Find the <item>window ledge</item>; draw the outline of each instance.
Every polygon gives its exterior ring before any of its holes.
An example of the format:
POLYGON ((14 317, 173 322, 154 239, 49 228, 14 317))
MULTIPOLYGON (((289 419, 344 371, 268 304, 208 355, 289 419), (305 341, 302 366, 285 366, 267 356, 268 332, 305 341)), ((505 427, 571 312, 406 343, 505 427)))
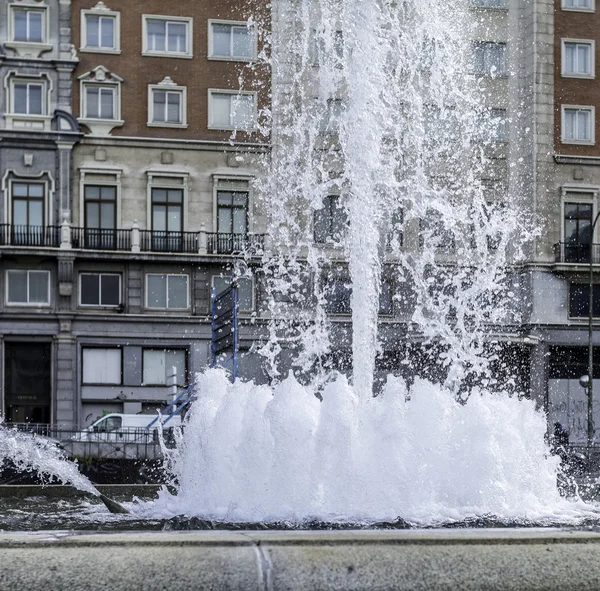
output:
POLYGON ((591 8, 585 8, 565 7, 561 7, 561 11, 572 12, 595 13, 595 9, 591 8))
POLYGON ((104 136, 108 136, 114 128, 121 127, 125 124, 123 120, 111 120, 88 118, 78 118, 79 123, 86 126, 90 131, 90 135, 104 136))
POLYGON ((179 123, 153 122, 147 122, 147 126, 149 127, 164 128, 176 128, 180 129, 184 128, 188 128, 190 126, 186 123, 179 123))
POLYGON ((13 302, 7 301, 5 306, 12 308, 16 308, 20 307, 29 308, 47 309, 50 308, 50 303, 33 303, 17 302, 13 302))
POLYGON ((248 57, 239 57, 217 56, 208 56, 207 59, 211 61, 237 62, 249 63, 253 62, 258 58, 254 57, 246 58, 248 57))
POLYGON ((47 131, 51 130, 52 116, 38 115, 16 114, 8 113, 4 115, 7 123, 7 128, 36 131, 47 131))
POLYGON ((243 128, 231 126, 219 126, 209 125, 208 128, 209 130, 224 131, 233 131, 246 133, 250 133, 258 131, 258 127, 257 126, 250 128, 243 128))
POLYGON ((80 47, 78 52, 87 53, 91 53, 114 54, 119 55, 123 52, 120 49, 116 49, 88 47, 80 47))
POLYGON ((142 56, 149 57, 173 58, 180 59, 193 59, 193 55, 189 54, 185 54, 172 52, 162 52, 142 51, 142 56))
POLYGON ((469 8, 474 11, 484 11, 504 13, 508 13, 509 11, 508 7, 490 6, 486 6, 482 5, 478 6, 474 5, 469 8))
POLYGON ((4 42, 4 47, 13 50, 18 57, 25 58, 38 58, 41 54, 52 50, 54 46, 51 44, 36 42, 12 41, 4 42))
POLYGON ((561 144, 572 145, 592 146, 596 145, 594 141, 587 141, 569 140, 561 139, 561 144))
POLYGON ((561 76, 563 78, 585 79, 593 80, 595 79, 595 75, 582 74, 570 74, 562 73, 561 76))

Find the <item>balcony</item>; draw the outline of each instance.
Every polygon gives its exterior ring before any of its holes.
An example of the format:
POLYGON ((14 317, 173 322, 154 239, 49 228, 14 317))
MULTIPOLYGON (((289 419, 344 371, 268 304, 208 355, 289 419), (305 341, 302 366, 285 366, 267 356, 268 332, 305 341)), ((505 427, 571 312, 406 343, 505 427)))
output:
POLYGON ((72 248, 81 249, 123 251, 130 251, 132 245, 131 234, 132 230, 114 229, 104 229, 75 227, 71 229, 71 244, 72 248))
POLYGON ((217 233, 209 233, 207 236, 207 250, 208 254, 226 254, 247 253, 253 255, 257 255, 262 254, 264 247, 264 234, 239 234, 217 233))
POLYGON ((60 246, 60 242, 61 230, 60 226, 40 226, 22 225, 0 224, 0 246, 7 246, 46 247, 52 247, 56 248, 60 246))
POLYGON ((227 255, 246 254, 252 256, 260 256, 264 250, 265 234, 238 234, 195 232, 180 232, 141 230, 136 224, 130 229, 108 229, 73 227, 66 221, 59 226, 36 226, 0 224, 0 247, 7 246, 88 250, 108 251, 138 253, 142 252, 159 253, 174 253, 204 255, 227 255))
POLYGON ((199 238, 198 233, 194 232, 158 231, 140 230, 140 251, 177 253, 199 253, 199 238))
MULTIPOLYGON (((572 243, 568 243, 562 242, 554 245, 555 262, 560 263, 589 264, 590 262, 590 244, 572 243)), ((600 264, 600 244, 592 244, 592 264, 600 264)))

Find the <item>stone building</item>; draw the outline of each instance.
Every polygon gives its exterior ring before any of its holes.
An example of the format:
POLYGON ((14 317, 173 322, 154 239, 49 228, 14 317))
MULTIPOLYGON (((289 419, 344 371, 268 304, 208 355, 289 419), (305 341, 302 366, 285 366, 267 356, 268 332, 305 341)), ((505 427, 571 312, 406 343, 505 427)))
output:
POLYGON ((250 262, 240 281, 242 322, 241 347, 249 348, 245 319, 255 313, 260 283, 251 270, 262 250, 265 223, 252 189, 258 158, 268 150, 267 137, 260 131, 261 111, 268 102, 268 70, 258 62, 264 41, 257 31, 269 22, 264 6, 189 0, 171 5, 156 0, 107 3, 90 0, 23 1, 0 4, 12 17, 0 25, 4 54, 0 56, 0 67, 10 104, 0 103, 4 115, 0 159, 4 198, 1 252, 3 292, 3 408, 8 421, 52 423, 65 428, 85 426, 104 412, 153 412, 168 402, 167 373, 175 366, 178 385, 186 384, 210 361, 210 289, 222 290, 228 283, 240 251, 246 252, 250 262))

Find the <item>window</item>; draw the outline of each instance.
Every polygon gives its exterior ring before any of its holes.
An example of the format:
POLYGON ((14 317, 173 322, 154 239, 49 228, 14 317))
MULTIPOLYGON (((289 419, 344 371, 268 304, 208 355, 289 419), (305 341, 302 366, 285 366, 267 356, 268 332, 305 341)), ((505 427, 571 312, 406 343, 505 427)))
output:
POLYGON ((481 118, 481 139, 485 142, 504 142, 508 141, 508 130, 506 109, 497 108, 486 111, 481 118))
POLYGON ((569 10, 594 11, 594 0, 562 0, 562 8, 569 10))
POLYGON ((380 315, 391 316, 393 312, 392 288, 391 284, 388 280, 384 279, 381 282, 380 288, 379 305, 378 312, 380 315))
POLYGON ((594 77, 594 45, 593 41, 572 41, 562 40, 562 75, 570 77, 594 77))
POLYGON ((352 290, 350 280, 338 279, 334 279, 327 287, 325 292, 326 300, 325 308, 326 312, 333 314, 351 314, 351 296, 352 290))
POLYGON ((143 15, 143 47, 142 54, 150 56, 155 55, 160 56, 192 58, 192 18, 165 17, 158 17, 154 15, 143 15))
POLYGON ((327 102, 326 110, 320 122, 320 132, 336 133, 339 131, 340 123, 344 110, 344 104, 342 100, 338 99, 329 99, 327 102))
MULTIPOLYGON (((589 284, 583 284, 571 283, 569 287, 569 317, 574 318, 589 318, 589 284)), ((593 318, 600 318, 600 285, 593 285, 593 318)))
POLYGON ((187 120, 186 113, 187 107, 186 102, 186 88, 175 85, 173 81, 167 76, 160 84, 149 87, 149 117, 148 126, 154 126, 169 127, 174 126, 178 127, 187 126, 187 120))
POLYGON ((82 353, 83 369, 82 384, 88 384, 99 385, 104 384, 111 385, 119 385, 122 381, 122 356, 120 348, 83 348, 82 353))
POLYGON ((338 195, 329 195, 324 198, 322 208, 314 212, 314 239, 316 243, 338 242, 343 238, 348 222, 347 214, 338 195))
POLYGON ((106 119, 110 120, 115 119, 115 106, 116 90, 113 86, 85 85, 85 106, 84 117, 94 119, 106 119))
MULTIPOLYGON (((242 277, 237 279, 238 289, 238 300, 240 312, 251 312, 254 308, 254 288, 253 279, 249 277, 242 277)), ((212 285, 215 290, 217 296, 231 286, 231 277, 223 276, 213 276, 212 281, 212 285)))
POLYGON ((146 274, 146 302, 147 308, 160 309, 186 309, 189 307, 188 300, 188 275, 178 274, 146 274))
POLYGON ((245 235, 248 230, 248 217, 249 195, 247 191, 233 191, 217 190, 217 232, 224 234, 238 234, 245 235))
POLYGON ((43 43, 45 37, 44 33, 45 25, 45 10, 16 7, 12 7, 13 31, 12 40, 18 42, 43 43))
POLYGON ((209 127, 215 129, 234 130, 232 129, 250 130, 256 128, 256 93, 216 90, 209 90, 209 127))
POLYGON ((120 53, 120 13, 115 11, 110 11, 105 7, 88 10, 81 10, 82 25, 81 30, 81 50, 91 52, 114 53, 120 53))
POLYGON ((401 209, 395 209, 392 214, 390 226, 387 235, 387 242, 386 246, 389 248, 400 248, 403 246, 404 218, 404 211, 401 209))
POLYGON ((481 43, 476 43, 473 48, 475 73, 481 76, 498 77, 506 74, 505 61, 506 45, 502 43, 483 42, 481 43))
POLYGON ((119 306, 121 303, 121 274, 99 273, 80 273, 80 306, 119 306))
POLYGON ((452 230, 446 226, 440 212, 432 210, 428 210, 426 219, 421 220, 420 244, 422 248, 425 244, 429 244, 439 249, 455 249, 455 236, 452 230))
POLYGON ((13 107, 12 112, 16 114, 37 115, 44 115, 45 102, 43 98, 44 92, 44 85, 36 82, 19 82, 15 81, 13 85, 13 107))
POLYGON ((125 123, 121 120, 121 86, 123 79, 103 66, 99 66, 79 77, 80 83, 80 122, 88 128, 91 134, 108 136, 114 128, 121 126, 125 123))
POLYGON ((182 349, 143 349, 143 385, 169 385, 168 378, 172 373, 172 368, 175 367, 176 385, 181 386, 185 386, 187 382, 186 361, 186 350, 182 349))
POLYGON ((565 262, 589 262, 593 207, 591 202, 586 203, 568 202, 564 202, 564 250, 565 262))
POLYGON ((7 304, 35 305, 50 305, 50 271, 28 270, 7 270, 7 304))
POLYGON ((116 204, 117 190, 116 186, 89 185, 85 185, 84 190, 84 213, 85 235, 85 248, 106 248, 111 249, 115 248, 116 232, 116 204))
POLYGON ((183 215, 183 189, 159 188, 151 188, 151 195, 152 243, 152 249, 156 251, 177 251, 181 250, 183 215))
POLYGON ((255 57, 256 51, 256 37, 254 27, 245 22, 231 22, 209 21, 209 48, 208 57, 214 59, 236 60, 247 61, 251 60, 255 57))
POLYGON ((35 229, 40 230, 44 225, 44 201, 45 185, 40 183, 12 182, 11 185, 12 207, 12 224, 21 230, 28 231, 35 229))
POLYGON ((562 106, 562 143, 575 143, 594 144, 594 108, 590 107, 562 106))

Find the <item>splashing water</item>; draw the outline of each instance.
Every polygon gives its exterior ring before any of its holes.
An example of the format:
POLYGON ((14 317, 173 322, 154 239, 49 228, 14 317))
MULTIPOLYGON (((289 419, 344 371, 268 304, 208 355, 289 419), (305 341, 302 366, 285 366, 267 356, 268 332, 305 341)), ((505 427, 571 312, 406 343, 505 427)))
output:
POLYGON ((545 441, 546 420, 532 402, 495 385, 488 362, 496 355, 489 334, 519 325, 517 274, 511 274, 532 231, 526 231, 528 214, 516 200, 520 190, 515 176, 501 200, 490 200, 484 185, 497 122, 490 118, 482 81, 473 75, 469 59, 477 17, 468 0, 278 0, 274 5, 272 58, 273 84, 272 156, 256 186, 270 219, 269 233, 274 247, 266 253, 263 265, 269 292, 270 335, 262 350, 274 388, 246 383, 230 384, 222 371, 210 370, 198 377, 198 400, 193 404, 180 448, 169 458, 180 486, 177 497, 163 493, 156 509, 228 521, 375 520, 405 519, 422 525, 491 514, 508 519, 572 518, 588 510, 583 503, 563 500, 557 490, 558 459, 552 456, 545 441), (410 339, 430 346, 437 356, 427 361, 444 368, 442 385, 418 378, 424 368, 414 366, 412 387, 390 375, 380 395, 373 398, 376 354, 382 349, 398 349, 410 339), (401 287, 394 303, 407 335, 386 337, 379 334, 379 303, 385 275, 401 287), (352 329, 345 338, 326 310, 337 276, 351 286, 352 329), (331 360, 345 347, 352 349, 352 379, 330 372, 331 360), (279 358, 284 348, 293 349, 299 383, 293 374, 281 381, 279 358))
POLYGON ((24 472, 35 472, 43 480, 50 480, 54 478, 65 484, 71 485, 80 490, 98 497, 100 493, 87 478, 80 473, 76 464, 68 460, 63 451, 52 441, 32 434, 21 432, 15 429, 8 429, 0 424, 0 467, 7 461, 12 462, 17 470, 24 472))

